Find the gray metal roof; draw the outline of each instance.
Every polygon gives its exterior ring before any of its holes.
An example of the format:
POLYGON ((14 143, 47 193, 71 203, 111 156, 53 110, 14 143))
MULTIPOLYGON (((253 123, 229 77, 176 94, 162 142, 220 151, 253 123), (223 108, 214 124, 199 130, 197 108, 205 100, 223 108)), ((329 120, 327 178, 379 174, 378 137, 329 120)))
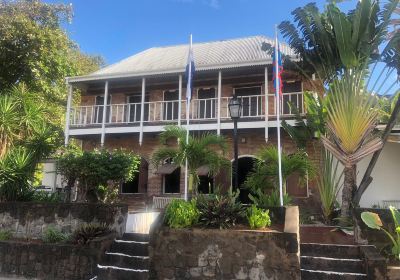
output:
MULTIPOLYGON (((69 82, 74 82, 105 79, 106 78, 116 78, 176 73, 184 72, 187 62, 189 47, 187 43, 185 45, 181 45, 151 48, 127 58, 121 61, 106 67, 86 76, 68 78, 69 82)), ((242 66, 265 65, 271 63, 271 58, 266 52, 261 50, 262 42, 273 44, 273 39, 262 36, 253 36, 244 38, 198 43, 193 43, 193 53, 196 67, 196 71, 212 70, 241 67, 242 66)), ((281 50, 284 55, 295 55, 293 51, 285 44, 281 44, 281 50)))

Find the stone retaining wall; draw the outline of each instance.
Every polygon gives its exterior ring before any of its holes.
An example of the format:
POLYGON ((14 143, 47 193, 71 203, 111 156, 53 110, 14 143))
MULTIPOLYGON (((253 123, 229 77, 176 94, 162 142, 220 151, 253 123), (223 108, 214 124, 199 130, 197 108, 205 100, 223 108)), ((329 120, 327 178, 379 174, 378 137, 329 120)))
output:
POLYGON ((45 229, 51 226, 58 229, 65 233, 71 233, 83 223, 106 223, 116 232, 117 236, 121 236, 125 231, 125 227, 128 209, 127 205, 112 205, 88 203, 44 203, 22 202, 4 202, 0 204, 0 230, 11 230, 14 238, 40 239, 45 229))
POLYGON ((150 240, 150 250, 151 262, 150 269, 151 279, 263 279, 300 279, 299 242, 298 227, 298 207, 289 207, 286 211, 285 228, 283 232, 272 231, 242 230, 229 229, 227 230, 194 228, 190 229, 172 229, 161 225, 161 219, 152 228, 150 240))
POLYGON ((69 244, 46 244, 10 241, 0 241, 0 279, 7 279, 10 277, 22 276, 30 279, 69 280, 87 280, 93 277, 98 263, 104 255, 104 251, 110 247, 115 235, 113 234, 94 240, 86 246, 81 246, 69 244))

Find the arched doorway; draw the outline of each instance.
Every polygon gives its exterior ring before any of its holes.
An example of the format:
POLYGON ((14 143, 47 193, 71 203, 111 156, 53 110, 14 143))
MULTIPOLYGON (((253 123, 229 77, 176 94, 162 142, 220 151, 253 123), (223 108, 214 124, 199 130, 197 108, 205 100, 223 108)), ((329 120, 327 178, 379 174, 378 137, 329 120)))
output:
POLYGON ((148 177, 148 171, 149 165, 146 159, 142 157, 140 162, 139 171, 133 179, 134 180, 128 181, 123 183, 121 189, 121 193, 127 194, 134 193, 146 193, 147 191, 148 177))
MULTIPOLYGON (((240 193, 239 197, 241 202, 244 203, 249 203, 251 202, 249 198, 248 199, 249 192, 243 185, 248 175, 253 169, 255 165, 256 159, 255 157, 250 155, 245 155, 247 156, 240 156, 238 159, 238 182, 240 193)), ((232 187, 234 184, 234 159, 232 162, 232 187)))

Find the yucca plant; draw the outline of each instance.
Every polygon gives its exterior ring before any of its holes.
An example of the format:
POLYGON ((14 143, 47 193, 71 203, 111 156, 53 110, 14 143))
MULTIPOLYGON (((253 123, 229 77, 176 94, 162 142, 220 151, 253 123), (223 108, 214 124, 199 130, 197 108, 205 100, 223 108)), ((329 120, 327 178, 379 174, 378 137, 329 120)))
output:
POLYGON ((318 177, 317 186, 321 202, 321 208, 324 218, 327 223, 331 222, 333 214, 337 200, 338 194, 341 188, 341 180, 344 172, 339 172, 338 168, 339 166, 339 162, 334 160, 334 157, 326 150, 323 155, 323 161, 322 166, 320 172, 320 176, 318 177))
POLYGON ((88 243, 92 240, 98 237, 100 237, 106 235, 111 232, 111 230, 109 226, 103 223, 102 224, 96 223, 91 223, 87 224, 84 224, 74 231, 71 238, 73 242, 77 244, 84 245, 88 243))
POLYGON ((177 147, 165 146, 157 150, 153 155, 152 160, 154 165, 157 166, 163 164, 166 159, 172 159, 173 163, 184 168, 187 159, 189 178, 189 189, 195 194, 197 194, 197 187, 199 183, 199 177, 197 173, 198 167, 207 166, 209 170, 209 175, 213 176, 217 174, 223 166, 229 166, 229 161, 222 156, 226 153, 227 147, 225 139, 221 136, 209 133, 204 133, 197 137, 190 135, 188 143, 186 143, 186 129, 176 126, 166 126, 164 131, 160 134, 160 140, 161 144, 166 145, 168 141, 172 139, 177 140, 177 147))
POLYGON ((372 132, 376 126, 378 118, 378 111, 375 105, 374 98, 367 90, 364 85, 364 81, 365 75, 363 71, 355 71, 353 72, 348 72, 341 78, 336 80, 332 83, 328 92, 328 96, 329 100, 327 108, 328 116, 327 125, 329 136, 321 138, 326 149, 330 151, 344 166, 344 182, 342 194, 342 201, 341 214, 342 218, 349 217, 350 213, 351 203, 356 186, 356 177, 355 168, 357 163, 365 157, 382 148, 383 143, 380 138, 372 132))

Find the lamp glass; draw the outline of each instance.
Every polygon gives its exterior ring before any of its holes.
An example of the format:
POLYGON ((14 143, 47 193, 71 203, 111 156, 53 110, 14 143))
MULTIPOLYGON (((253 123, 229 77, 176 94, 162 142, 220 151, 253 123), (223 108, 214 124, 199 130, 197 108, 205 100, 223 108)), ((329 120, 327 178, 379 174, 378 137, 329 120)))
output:
POLYGON ((230 99, 228 107, 229 107, 229 109, 230 117, 233 119, 237 119, 240 117, 241 113, 241 109, 242 105, 240 100, 235 96, 230 99))

